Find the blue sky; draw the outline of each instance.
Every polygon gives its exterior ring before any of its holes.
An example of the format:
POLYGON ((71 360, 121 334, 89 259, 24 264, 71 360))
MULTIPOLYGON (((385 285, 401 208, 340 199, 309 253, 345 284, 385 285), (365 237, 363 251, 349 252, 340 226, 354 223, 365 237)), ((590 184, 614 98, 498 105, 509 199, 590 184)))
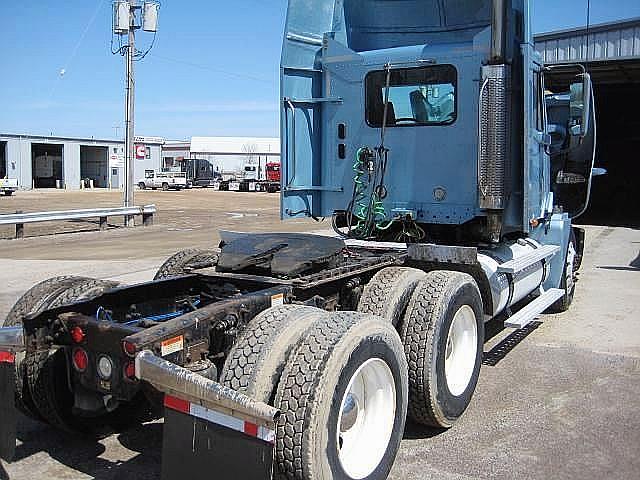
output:
MULTIPOLYGON (((160 29, 153 50, 143 61, 136 63, 136 134, 178 139, 201 135, 278 136, 278 62, 287 0, 239 0, 232 2, 205 0, 163 0, 160 15, 160 29)), ((111 29, 110 0, 0 0, 2 60, 0 83, 0 132, 106 137, 122 136, 124 65, 122 57, 110 53, 111 29)), ((540 32, 585 25, 587 0, 534 0, 534 31, 540 32)), ((592 0, 591 9, 592 24, 640 15, 640 0, 592 0)), ((145 33, 137 36, 138 48, 144 48, 151 40, 151 34, 145 33)))

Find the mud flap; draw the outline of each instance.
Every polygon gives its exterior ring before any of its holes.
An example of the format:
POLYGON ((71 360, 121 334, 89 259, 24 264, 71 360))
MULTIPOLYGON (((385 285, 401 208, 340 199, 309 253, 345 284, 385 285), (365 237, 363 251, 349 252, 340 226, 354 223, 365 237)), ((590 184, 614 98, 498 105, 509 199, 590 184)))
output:
POLYGON ((275 432, 270 428, 257 425, 251 422, 174 397, 166 394, 163 440, 162 480, 185 478, 192 480, 208 480, 215 478, 268 480, 272 478, 274 451, 275 432))
POLYGON ((6 461, 12 461, 15 453, 16 438, 17 411, 15 407, 15 355, 10 352, 0 351, 0 457, 6 461))

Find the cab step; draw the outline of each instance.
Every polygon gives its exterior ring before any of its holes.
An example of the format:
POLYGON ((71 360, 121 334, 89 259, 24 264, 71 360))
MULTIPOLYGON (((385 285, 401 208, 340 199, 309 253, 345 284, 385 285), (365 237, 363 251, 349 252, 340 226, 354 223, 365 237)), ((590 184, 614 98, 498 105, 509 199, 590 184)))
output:
POLYGON ((505 328, 514 328, 519 329, 523 328, 533 321, 539 314, 543 312, 557 300, 564 295, 564 290, 552 288, 548 290, 504 321, 505 328))
POLYGON ((503 263, 498 266, 498 272, 513 275, 544 259, 554 256, 560 249, 560 247, 556 245, 544 245, 521 257, 516 258, 503 263))

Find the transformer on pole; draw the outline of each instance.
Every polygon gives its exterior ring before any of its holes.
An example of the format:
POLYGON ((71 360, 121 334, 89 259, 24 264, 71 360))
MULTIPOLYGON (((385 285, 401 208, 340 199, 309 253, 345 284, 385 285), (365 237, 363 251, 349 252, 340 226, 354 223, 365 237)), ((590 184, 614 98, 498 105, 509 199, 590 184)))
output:
MULTIPOLYGON (((119 53, 126 57, 125 68, 125 152, 124 175, 124 188, 123 203, 126 208, 134 205, 134 186, 135 182, 134 173, 135 144, 134 139, 134 108, 135 94, 134 61, 144 58, 150 49, 145 52, 137 52, 135 46, 135 31, 141 28, 145 31, 154 33, 154 41, 157 30, 159 2, 155 1, 146 1, 142 2, 123 0, 115 0, 113 4, 113 34, 119 36, 120 47, 114 53, 119 53), (126 34, 127 38, 126 44, 122 44, 122 39, 126 34)), ((125 226, 134 226, 134 217, 125 217, 125 226)))

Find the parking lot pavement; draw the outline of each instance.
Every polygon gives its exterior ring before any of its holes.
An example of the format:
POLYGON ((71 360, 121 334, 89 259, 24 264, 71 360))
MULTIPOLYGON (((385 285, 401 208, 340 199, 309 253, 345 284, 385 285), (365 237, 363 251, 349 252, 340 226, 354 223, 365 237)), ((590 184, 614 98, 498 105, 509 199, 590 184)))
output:
MULTIPOLYGON (((587 227, 587 248, 573 306, 567 313, 542 316, 542 322, 517 341, 502 331, 484 350, 494 353, 506 345, 513 347, 505 356, 488 354, 472 404, 459 423, 448 431, 434 431, 409 424, 390 479, 552 479, 625 479, 638 478, 640 467, 640 418, 638 414, 640 387, 640 231, 621 228, 587 227)), ((76 274, 118 279, 129 282, 147 280, 170 252, 190 246, 211 245, 215 240, 215 225, 177 234, 161 223, 149 231, 138 229, 28 239, 22 243, 0 242, 0 260, 5 266, 6 287, 0 290, 0 315, 5 315, 15 298, 36 281, 57 274, 76 274)), ((161 454, 161 422, 152 423, 97 441, 71 437, 22 417, 19 424, 17 462, 0 466, 0 477, 18 480, 35 478, 62 479, 158 479, 161 454)), ((243 231, 278 229, 277 210, 241 222, 243 231)), ((312 223, 285 227, 293 230, 318 229, 312 223)), ((227 229, 230 219, 220 225, 227 229)))

